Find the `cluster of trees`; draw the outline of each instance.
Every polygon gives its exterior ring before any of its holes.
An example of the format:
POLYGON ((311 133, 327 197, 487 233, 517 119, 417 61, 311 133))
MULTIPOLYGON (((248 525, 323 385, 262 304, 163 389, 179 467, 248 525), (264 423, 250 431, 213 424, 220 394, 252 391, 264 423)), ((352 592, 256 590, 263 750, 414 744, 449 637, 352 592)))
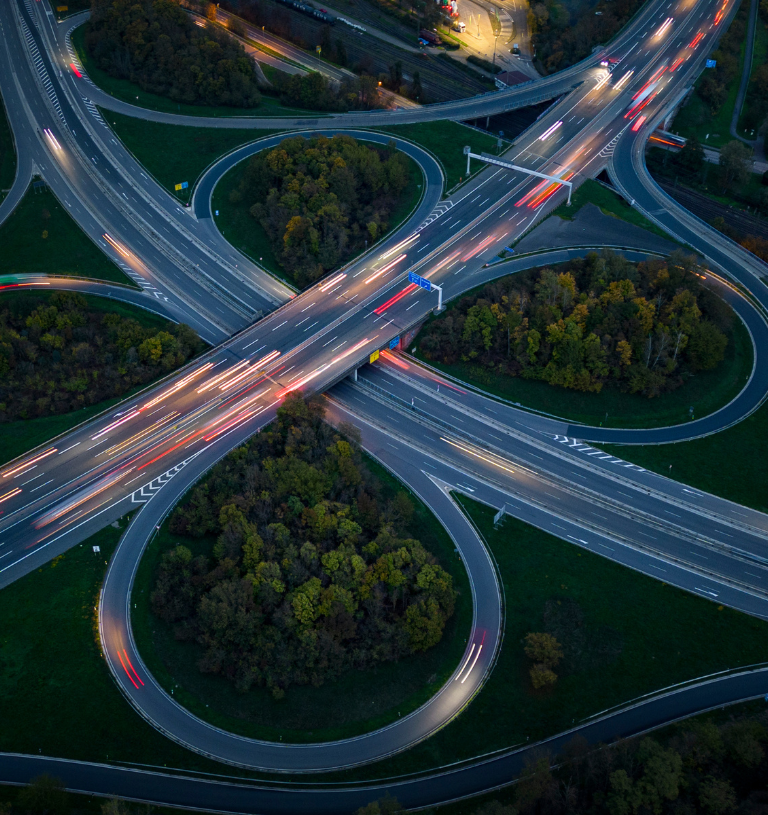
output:
POLYGON ((431 648, 440 641, 446 621, 453 614, 455 595, 451 577, 409 532, 415 508, 404 491, 387 500, 380 483, 367 471, 351 427, 342 435, 325 423, 320 400, 305 402, 300 396, 287 398, 274 424, 227 457, 171 516, 170 531, 188 536, 216 536, 209 556, 193 557, 189 548, 179 545, 164 554, 151 597, 153 613, 174 627, 175 637, 202 645, 199 670, 225 676, 244 692, 254 684, 268 687, 278 699, 290 685, 319 685, 351 668, 362 669, 431 648))
POLYGON ((245 205, 265 231, 283 268, 302 286, 309 284, 388 231, 388 219, 410 179, 410 169, 407 157, 396 150, 392 143, 386 148, 367 146, 348 136, 306 139, 302 137, 288 138, 277 147, 257 154, 249 161, 240 184, 231 194, 232 203, 245 205))
POLYGON ((756 191, 749 189, 748 183, 752 174, 752 152, 749 147, 739 140, 733 140, 725 144, 720 151, 717 165, 706 162, 702 144, 693 135, 686 143, 682 149, 675 153, 655 147, 648 154, 648 165, 656 175, 679 178, 693 186, 707 190, 706 183, 768 215, 768 173, 764 176, 762 186, 756 191))
MULTIPOLYGON (((14 799, 13 804, 7 801, 0 801, 0 815, 83 815, 87 812, 99 812, 94 808, 85 809, 81 796, 67 792, 62 779, 46 774, 35 777, 25 786, 20 789, 14 799)), ((151 815, 155 809, 147 804, 133 804, 121 799, 112 798, 100 804, 101 815, 151 815)))
POLYGON ((449 364, 472 361, 501 374, 542 380, 554 385, 584 391, 598 392, 609 383, 629 392, 654 397, 681 384, 686 374, 715 368, 723 358, 731 316, 727 306, 700 283, 695 258, 676 252, 668 258, 633 265, 620 256, 605 252, 574 260, 560 267, 507 277, 487 285, 478 293, 463 298, 443 316, 428 325, 419 344, 425 357, 449 364))
POLYGON ((528 25, 536 57, 548 72, 560 71, 588 56, 596 45, 608 42, 637 10, 641 4, 640 0, 613 0, 609 2, 602 0, 596 6, 591 3, 566 3, 559 0, 538 0, 531 3, 528 12, 528 25))
POLYGON ((344 112, 351 110, 368 110, 386 106, 379 92, 377 79, 367 74, 354 78, 350 77, 341 82, 332 82, 319 72, 289 75, 278 71, 272 81, 282 104, 289 106, 321 111, 344 112))
POLYGON ((559 642, 552 634, 544 632, 533 632, 526 635, 524 650, 526 655, 533 663, 529 673, 534 689, 540 689, 555 684, 557 675, 554 670, 563 658, 563 651, 559 642))
POLYGON ((87 52, 101 69, 118 78, 130 80, 146 91, 166 96, 174 101, 190 104, 219 105, 251 108, 259 105, 260 97, 254 64, 241 45, 227 34, 211 26, 200 28, 175 0, 93 0, 91 17, 87 25, 84 42, 87 52))
MULTIPOLYGON (((557 757, 541 756, 528 762, 518 782, 479 806, 468 800, 461 811, 473 815, 764 815, 768 804, 765 779, 768 775, 768 715, 763 712, 729 717, 721 722, 709 716, 687 721, 663 736, 636 738, 595 750, 583 738, 575 737, 557 757)), ((75 802, 59 779, 41 775, 20 791, 12 806, 0 803, 0 815, 68 815, 75 812, 75 802)), ((388 795, 358 809, 357 815, 400 815, 405 812, 395 797, 388 795)), ((133 815, 140 810, 123 801, 111 800, 101 804, 102 815, 133 815)))
POLYGON ((201 349, 203 343, 192 329, 182 324, 169 324, 161 329, 144 327, 134 319, 89 309, 87 300, 79 293, 57 292, 47 296, 5 301, 0 312, 0 421, 57 415, 124 394, 132 387, 146 383, 184 363, 201 349))

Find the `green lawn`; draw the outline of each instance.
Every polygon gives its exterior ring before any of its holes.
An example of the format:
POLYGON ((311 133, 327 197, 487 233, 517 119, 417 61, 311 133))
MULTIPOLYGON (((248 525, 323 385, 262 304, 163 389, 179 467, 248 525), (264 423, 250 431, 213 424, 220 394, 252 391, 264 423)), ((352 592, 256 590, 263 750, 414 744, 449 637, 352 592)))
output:
MULTIPOLYGON (((497 137, 473 129, 452 121, 436 121, 426 123, 392 126, 377 128, 379 132, 388 132, 414 142, 433 154, 441 164, 446 179, 445 188, 448 192, 461 182, 467 180, 466 167, 466 157, 463 153, 464 146, 469 145, 475 153, 488 152, 497 154, 497 137)), ((473 174, 483 168, 475 161, 470 170, 473 174)), ((505 140, 504 149, 509 148, 509 142, 505 140)))
MULTIPOLYGON (((696 91, 696 87, 686 103, 676 115, 670 128, 672 132, 686 138, 697 137, 702 144, 713 147, 720 147, 733 139, 730 133, 730 127, 743 68, 746 43, 742 41, 739 49, 738 60, 739 64, 738 73, 729 86, 727 98, 713 117, 708 104, 703 101, 696 91)), ((737 16, 746 18, 749 10, 749 0, 742 0, 737 16)), ((707 70, 706 68, 695 85, 698 85, 707 70)), ((758 26, 762 24, 758 18, 758 26)))
POLYGON ((0 728, 0 751, 51 755, 93 761, 124 761, 228 773, 234 771, 185 750, 158 733, 132 710, 116 687, 101 656, 94 610, 107 563, 122 532, 111 525, 51 562, 0 591, 0 694, 3 724, 0 728), (92 551, 93 544, 101 547, 99 555, 92 551))
MULTIPOLYGON (((363 672, 352 672, 321 687, 295 687, 288 690, 284 699, 276 702, 267 689, 255 687, 246 694, 239 693, 224 677, 200 674, 196 664, 202 652, 196 644, 176 642, 171 629, 151 614, 149 598, 160 556, 180 540, 196 554, 209 554, 214 540, 183 539, 168 532, 167 522, 145 552, 138 571, 133 598, 138 605, 133 614, 133 625, 137 646, 148 667, 163 687, 174 690, 175 698, 198 716, 222 728, 257 738, 302 742, 338 739, 357 735, 387 724, 417 707, 433 696, 454 670, 463 653, 472 620, 471 592, 465 570, 449 536, 428 508, 412 495, 416 508, 413 529, 418 529, 419 538, 451 574, 459 595, 454 616, 450 620, 440 644, 426 653, 363 672)), ((365 462, 382 482, 384 501, 401 487, 398 481, 370 458, 365 462)))
POLYGON ((217 227, 228 242, 274 275, 295 288, 295 284, 282 268, 273 250, 267 235, 261 226, 250 214, 247 207, 242 204, 232 204, 229 199, 230 193, 240 185, 242 161, 226 173, 219 181, 214 189, 212 200, 212 210, 220 214, 215 218, 217 227))
POLYGON ((768 484, 768 403, 764 405, 745 420, 731 428, 702 439, 674 444, 640 446, 600 445, 609 452, 681 482, 768 513, 768 494, 765 489, 768 484))
MULTIPOLYGON (((144 91, 137 85, 129 81, 113 77, 97 67, 94 61, 90 59, 85 50, 84 44, 85 26, 79 26, 70 37, 82 64, 91 80, 100 88, 115 98, 127 103, 159 112, 174 113, 192 116, 223 117, 304 116, 307 111, 282 106, 276 98, 263 94, 260 106, 253 108, 241 108, 222 106, 191 105, 183 103, 177 103, 166 97, 144 91)), ((321 115, 312 111, 313 116, 321 115)))
MULTIPOLYGON (((228 242, 274 275, 295 288, 296 284, 292 278, 282 267, 263 228, 250 214, 247 206, 243 204, 232 204, 229 199, 230 194, 239 184, 246 159, 228 171, 219 181, 214 189, 212 201, 212 210, 220 212, 215 223, 228 242)), ((408 218, 421 199, 424 185, 424 176, 416 162, 409 158, 410 174, 410 181, 403 193, 397 206, 390 216, 391 232, 408 218)))
POLYGON ((31 185, 13 213, 0 228, 0 275, 34 273, 84 277, 135 286, 101 251, 78 226, 48 188, 36 191, 31 185))
POLYGON ((16 154, 13 139, 2 98, 0 96, 0 202, 4 199, 8 191, 11 187, 15 178, 16 170, 16 154))
MULTIPOLYGON (((112 399, 62 415, 0 423, 0 465, 65 432, 125 399, 129 394, 112 399)), ((143 325, 150 328, 160 328, 167 324, 167 320, 142 309, 95 296, 85 295, 90 310, 114 313, 135 319, 143 325)), ((10 300, 31 299, 43 302, 51 297, 49 292, 27 291, 10 291, 0 294, 0 312, 10 300)))
MULTIPOLYGON (((477 364, 459 362, 451 365, 425 359, 418 349, 419 337, 414 341, 416 356, 441 371, 491 394, 519 406, 579 423, 612 427, 659 427, 690 421, 689 407, 693 405, 695 418, 701 418, 730 402, 745 385, 752 369, 753 355, 750 335, 739 319, 734 317, 724 361, 714 370, 702 372, 692 377, 678 389, 653 399, 634 394, 623 393, 614 387, 606 387, 599 393, 588 393, 552 386, 546 382, 502 375, 477 364)), ((450 303, 446 309, 456 308, 456 303, 450 303)), ((476 293, 482 286, 467 294, 476 293)), ((443 319, 443 315, 429 319, 443 319)))
POLYGON ((136 158, 161 185, 183 202, 189 201, 198 178, 215 160, 239 146, 273 134, 280 131, 243 129, 224 129, 192 127, 152 122, 101 109, 101 113, 120 139, 136 158), (186 180, 189 185, 188 190, 176 191, 174 186, 186 180))

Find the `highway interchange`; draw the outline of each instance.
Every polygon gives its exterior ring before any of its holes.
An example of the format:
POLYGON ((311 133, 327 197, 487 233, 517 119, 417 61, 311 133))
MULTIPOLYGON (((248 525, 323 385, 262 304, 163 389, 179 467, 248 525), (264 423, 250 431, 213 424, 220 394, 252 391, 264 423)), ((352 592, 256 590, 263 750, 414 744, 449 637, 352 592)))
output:
MULTIPOLYGON (((764 267, 758 260, 696 220, 664 196, 647 174, 642 156, 646 137, 692 79, 734 10, 734 3, 670 0, 649 3, 609 48, 563 73, 511 90, 426 108, 306 119, 206 119, 151 113, 113 100, 72 71, 67 35, 74 21, 56 24, 44 3, 17 0, 0 6, 2 89, 19 151, 19 178, 0 212, 6 218, 36 167, 82 228, 167 312, 218 345, 201 359, 103 416, 1 468, 0 588, 141 504, 109 567, 98 614, 105 655, 119 687, 141 715, 170 737, 206 755, 244 767, 293 772, 329 769, 377 760, 427 737, 459 712, 479 689, 493 665, 500 633, 501 601, 494 569, 483 545, 445 491, 449 488, 508 511, 575 544, 711 599, 768 619, 765 546, 768 518, 600 453, 589 442, 641 443, 688 439, 728 426, 758 407, 767 391, 764 267), (187 211, 159 187, 114 137, 92 105, 161 121, 209 126, 300 129, 305 132, 351 132, 360 138, 386 140, 359 128, 441 118, 472 118, 562 95, 562 99, 517 140, 504 159, 577 183, 606 167, 617 185, 638 208, 704 257, 719 277, 710 277, 749 327, 755 347, 755 370, 741 395, 716 414, 679 427, 645 432, 576 427, 501 405, 388 353, 380 366, 361 369, 356 384, 346 376, 430 313, 437 297, 407 284, 410 269, 441 285, 447 298, 514 269, 512 264, 486 265, 566 197, 562 186, 491 166, 441 206, 442 172, 433 158, 414 145, 399 143, 423 168, 425 197, 407 223, 373 250, 297 296, 226 244, 212 222, 209 197, 216 182, 237 161, 280 140, 278 135, 242 148, 207 170, 187 211), (329 390, 329 416, 358 425, 365 446, 429 504, 454 537, 473 584, 474 622, 465 657, 439 694, 408 717, 358 739, 326 745, 285 745, 248 740, 218 731, 177 706, 151 678, 133 644, 127 603, 143 545, 186 489, 216 461, 270 421, 286 392, 329 390), (719 280, 722 274, 751 292, 753 302, 719 280), (621 60, 612 74, 598 65, 606 53, 621 60)), ((402 800, 432 802, 494 786, 488 766, 450 782, 422 783, 402 800)), ((700 710, 720 692, 731 701, 763 693, 760 672, 709 687, 689 710, 700 710)), ((665 721, 688 711, 677 696, 662 716, 646 705, 636 721, 665 721)), ((298 806, 275 793, 275 801, 255 797, 250 810, 283 811, 298 806)), ((23 764, 1 759, 0 774, 9 782, 23 764)), ((614 736, 638 730, 611 717, 614 736)), ((109 774, 101 769, 91 775, 95 786, 109 774)))

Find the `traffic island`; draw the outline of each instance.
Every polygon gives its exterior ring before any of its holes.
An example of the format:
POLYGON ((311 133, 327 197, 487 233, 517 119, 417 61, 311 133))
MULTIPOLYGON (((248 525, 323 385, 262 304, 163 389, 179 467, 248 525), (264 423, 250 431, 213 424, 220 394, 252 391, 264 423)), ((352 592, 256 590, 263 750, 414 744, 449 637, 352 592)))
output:
POLYGON ((193 714, 229 732, 275 742, 305 743, 336 740, 366 733, 404 717, 435 695, 458 666, 471 629, 472 601, 467 575, 451 539, 429 509, 375 462, 313 414, 297 398, 282 408, 277 422, 230 455, 182 500, 144 553, 134 586, 132 623, 137 648, 148 669, 165 690, 193 714), (303 439, 316 453, 295 447, 292 437, 303 439))
POLYGON ((660 427, 678 424, 709 415, 730 402, 745 387, 754 366, 750 332, 719 293, 736 299, 739 295, 721 286, 713 290, 693 259, 680 255, 633 264, 618 254, 596 253, 548 268, 538 268, 503 277, 475 289, 448 305, 445 315, 430 318, 414 342, 416 357, 451 377, 515 405, 585 425, 619 427, 660 427), (684 301, 691 303, 686 317, 677 311, 684 301))

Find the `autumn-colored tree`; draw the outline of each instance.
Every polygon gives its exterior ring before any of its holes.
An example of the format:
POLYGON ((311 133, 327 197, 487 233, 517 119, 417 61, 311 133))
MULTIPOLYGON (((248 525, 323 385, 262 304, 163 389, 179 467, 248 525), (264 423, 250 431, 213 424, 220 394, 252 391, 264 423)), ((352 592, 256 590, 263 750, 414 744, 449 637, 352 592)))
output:
POLYGON ((67 795, 63 782, 58 778, 45 774, 35 778, 20 791, 17 800, 18 809, 30 815, 63 815, 69 808, 67 804, 67 795))
POLYGON ((543 380, 552 385, 588 392, 600 392, 606 385, 654 398, 681 385, 686 374, 716 367, 724 356, 727 340, 723 330, 732 317, 700 283, 695 258, 674 252, 667 261, 632 264, 613 253, 605 252, 564 264, 559 271, 547 268, 493 281, 477 294, 465 296, 426 326, 418 341, 424 357, 447 364, 472 362, 494 376, 505 375, 543 380))
POLYGON ((364 248, 366 242, 378 238, 389 229, 389 216, 410 179, 410 166, 406 157, 392 146, 377 148, 361 144, 349 136, 306 139, 302 137, 287 138, 276 148, 256 155, 249 161, 239 187, 233 193, 232 202, 245 206, 266 232, 284 269, 293 276, 299 285, 306 285, 345 261, 352 253, 364 248))
POLYGON ((227 457, 171 516, 171 532, 210 539, 210 552, 193 557, 190 547, 180 544, 163 553, 150 600, 154 614, 172 627, 177 639, 195 642, 201 649, 200 670, 225 676, 243 693, 255 684, 267 687, 277 699, 294 684, 320 684, 351 668, 364 668, 431 648, 440 641, 456 600, 452 578, 410 532, 415 508, 404 491, 382 500, 382 486, 368 471, 353 435, 344 437, 324 423, 322 402, 289 395, 279 410, 277 421, 227 457))
POLYGON ((563 656, 562 648, 559 642, 552 634, 543 633, 530 633, 525 636, 525 652, 529 659, 535 662, 541 663, 549 667, 553 668, 557 666, 563 656))
POLYGON ((182 324, 150 328, 115 312, 106 312, 92 308, 84 296, 72 291, 28 295, 22 300, 9 300, 0 311, 0 421, 57 415, 121 395, 134 386, 143 384, 181 365, 201 349, 202 343, 193 330, 182 324))
POLYGON ((534 663, 530 670, 531 681, 534 688, 539 689, 555 684, 557 677, 554 669, 563 657, 562 647, 558 641, 553 635, 543 632, 533 632, 526 635, 524 649, 527 657, 534 663))

